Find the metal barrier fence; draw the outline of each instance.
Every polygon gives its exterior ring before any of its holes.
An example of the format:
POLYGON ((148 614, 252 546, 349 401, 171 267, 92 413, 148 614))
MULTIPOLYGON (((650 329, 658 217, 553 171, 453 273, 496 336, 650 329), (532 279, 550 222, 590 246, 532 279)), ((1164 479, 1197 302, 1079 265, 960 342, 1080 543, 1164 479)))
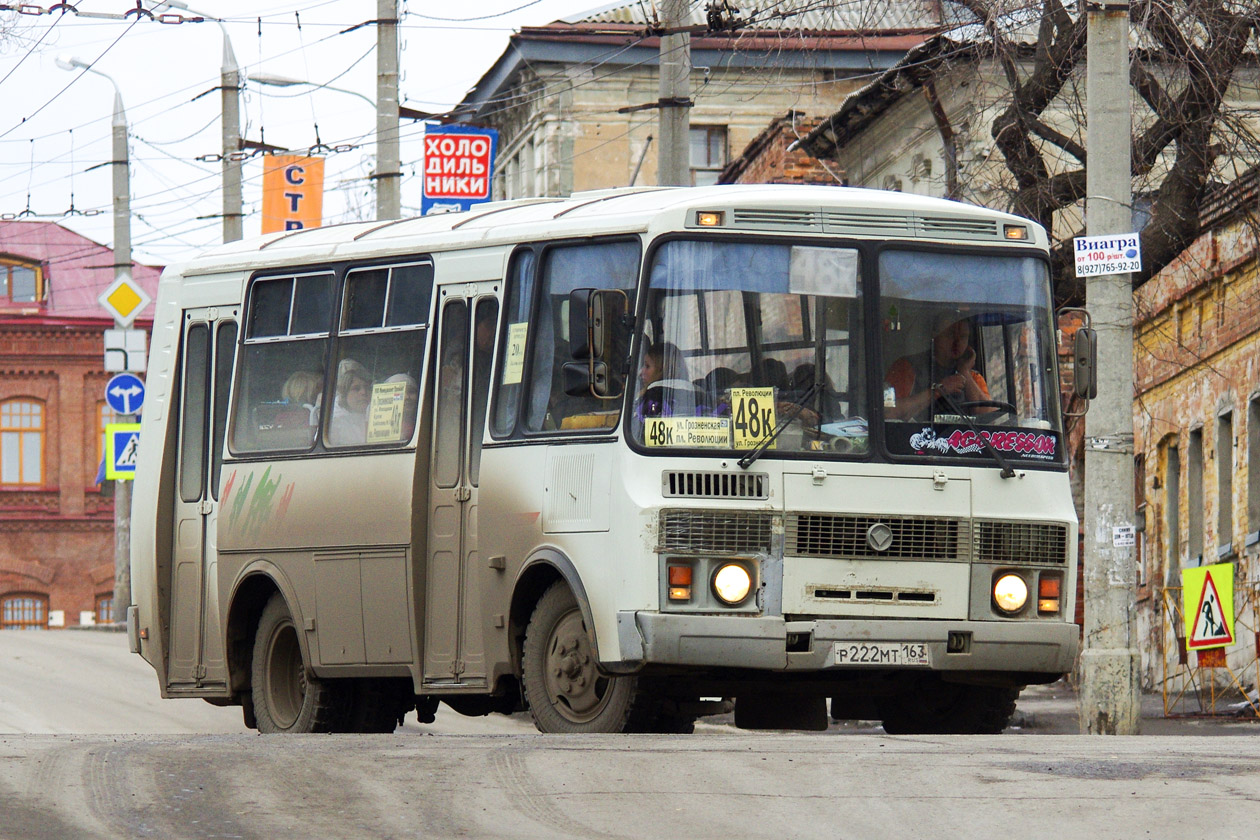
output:
POLYGON ((1162 692, 1165 717, 1202 717, 1225 716, 1260 719, 1260 635, 1257 624, 1260 613, 1260 581, 1234 587, 1235 643, 1229 647, 1190 652, 1186 645, 1182 586, 1160 588, 1161 610, 1163 614, 1160 650, 1163 667, 1162 692), (1249 692, 1245 685, 1246 681, 1254 687, 1249 692))

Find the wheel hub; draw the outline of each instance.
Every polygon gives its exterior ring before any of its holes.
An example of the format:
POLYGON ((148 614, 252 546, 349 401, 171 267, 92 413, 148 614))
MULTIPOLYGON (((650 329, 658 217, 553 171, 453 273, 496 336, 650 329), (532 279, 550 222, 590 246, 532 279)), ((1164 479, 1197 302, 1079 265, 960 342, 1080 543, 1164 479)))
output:
POLYGON ((608 680, 600 675, 590 649, 588 634, 579 611, 575 610, 561 618, 552 632, 548 652, 546 672, 548 692, 554 707, 566 717, 577 722, 589 719, 598 713, 606 701, 608 680))

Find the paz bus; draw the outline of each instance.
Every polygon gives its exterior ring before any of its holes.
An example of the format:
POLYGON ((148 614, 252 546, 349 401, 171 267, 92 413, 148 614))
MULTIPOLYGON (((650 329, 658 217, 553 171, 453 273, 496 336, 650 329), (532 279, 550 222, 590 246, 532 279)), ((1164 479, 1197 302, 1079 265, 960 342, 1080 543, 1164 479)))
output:
POLYGON ((528 711, 542 732, 690 731, 696 717, 732 707, 738 727, 818 729, 831 717, 881 720, 888 732, 995 733, 1006 725, 1022 686, 1053 681, 1072 668, 1079 644, 1074 614, 1077 522, 1069 491, 1045 230, 1023 218, 944 200, 842 187, 729 186, 627 189, 485 204, 468 212, 277 233, 226 245, 165 271, 158 294, 132 517, 134 603, 126 618, 132 647, 157 670, 162 696, 242 706, 246 724, 263 732, 390 732, 411 709, 427 722, 440 702, 466 715, 528 711))

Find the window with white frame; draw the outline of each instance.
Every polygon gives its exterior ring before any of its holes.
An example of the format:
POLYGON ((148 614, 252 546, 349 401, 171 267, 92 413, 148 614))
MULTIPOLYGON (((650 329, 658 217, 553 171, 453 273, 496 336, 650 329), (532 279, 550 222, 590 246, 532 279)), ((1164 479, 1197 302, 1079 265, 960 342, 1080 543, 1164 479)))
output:
POLYGON ((26 398, 15 398, 0 403, 0 486, 37 486, 43 483, 43 446, 45 429, 43 404, 37 400, 26 398))

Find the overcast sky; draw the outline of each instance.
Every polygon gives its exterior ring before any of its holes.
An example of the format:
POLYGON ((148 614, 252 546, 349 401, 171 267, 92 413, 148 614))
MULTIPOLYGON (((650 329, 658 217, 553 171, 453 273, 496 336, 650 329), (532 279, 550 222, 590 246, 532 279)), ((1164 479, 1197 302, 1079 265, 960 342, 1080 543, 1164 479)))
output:
MULTIPOLYGON (((112 244, 111 175, 109 161, 114 88, 100 75, 58 69, 55 58, 73 55, 112 77, 122 92, 130 133, 133 255, 140 261, 166 265, 221 241, 221 218, 221 200, 221 164, 196 158, 221 152, 219 79, 223 31, 213 22, 164 24, 132 16, 124 20, 93 19, 72 14, 25 15, 0 11, 0 88, 5 106, 0 115, 0 214, 60 222, 104 244, 112 244)), ((224 20, 242 74, 278 75, 341 87, 375 100, 375 27, 342 31, 375 18, 376 0, 188 0, 191 8, 224 20)), ((607 5, 607 0, 406 0, 403 4, 400 96, 404 106, 437 113, 454 105, 503 52, 512 31, 607 5)), ((332 90, 267 87, 248 82, 241 106, 245 137, 292 149, 306 149, 319 140, 327 146, 355 147, 329 155, 326 165, 324 224, 374 218, 372 191, 374 109, 361 98, 332 90)), ((420 201, 420 125, 402 121, 403 213, 418 213, 420 201)), ((261 160, 257 157, 245 162, 245 237, 259 234, 261 160)), ((135 0, 81 0, 76 7, 87 12, 122 14, 135 7, 135 0)), ((157 0, 144 0, 145 8, 156 9, 157 0)))

